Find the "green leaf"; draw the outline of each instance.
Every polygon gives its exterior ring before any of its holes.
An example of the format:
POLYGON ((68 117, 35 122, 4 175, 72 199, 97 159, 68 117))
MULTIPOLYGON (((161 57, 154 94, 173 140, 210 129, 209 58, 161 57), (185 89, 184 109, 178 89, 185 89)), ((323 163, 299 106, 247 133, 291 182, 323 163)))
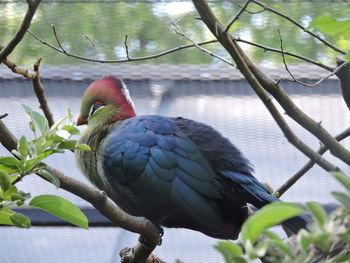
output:
POLYGON ((0 157, 0 165, 11 168, 11 169, 15 169, 15 170, 17 169, 19 164, 19 160, 18 160, 14 157, 0 157))
POLYGON ((26 216, 20 213, 15 213, 9 216, 9 217, 12 223, 16 226, 22 228, 29 228, 31 227, 31 223, 30 219, 26 216))
POLYGON ((58 196, 52 195, 41 195, 35 197, 30 201, 29 206, 35 207, 44 210, 77 226, 87 229, 88 227, 88 220, 78 207, 69 201, 58 196))
POLYGON ((86 144, 81 144, 77 146, 76 147, 75 149, 86 151, 91 151, 91 148, 86 144))
POLYGON ((342 173, 340 172, 331 172, 331 174, 346 188, 350 193, 350 178, 342 173))
POLYGON ((9 174, 10 175, 16 172, 16 169, 11 168, 3 165, 1 163, 0 165, 0 171, 3 171, 9 174))
POLYGON ((240 257, 243 253, 243 252, 242 248, 238 245, 230 241, 219 241, 214 247, 222 254, 224 258, 226 263, 235 262, 237 262, 237 260, 235 260, 235 258, 240 257))
POLYGON ((22 104, 22 106, 24 109, 28 114, 31 117, 32 123, 30 124, 31 128, 33 131, 38 130, 43 134, 49 130, 49 128, 47 120, 44 116, 37 112, 32 110, 31 108, 27 106, 22 104))
POLYGON ((349 210, 350 208, 350 197, 344 193, 342 192, 338 192, 334 191, 336 192, 332 192, 332 195, 341 203, 349 210))
POLYGON ((315 202, 307 202, 306 205, 308 208, 312 213, 315 218, 320 225, 325 225, 327 221, 327 215, 323 208, 317 203, 315 202))
POLYGON ((7 208, 3 208, 1 209, 0 210, 0 224, 5 225, 14 225, 12 221, 10 219, 10 215, 14 214, 15 212, 7 208))
POLYGON ((279 202, 275 202, 269 204, 265 206, 249 218, 244 224, 242 230, 242 238, 244 245, 249 241, 252 243, 254 243, 260 235, 262 231, 295 216, 305 213, 305 212, 301 207, 297 205, 292 203, 279 202))
POLYGON ((19 193, 17 187, 14 185, 10 185, 10 186, 4 193, 4 199, 7 200, 11 200, 11 195, 13 194, 17 194, 19 193))
POLYGON ((66 141, 60 144, 59 147, 59 148, 63 149, 67 149, 71 150, 75 149, 77 141, 75 140, 69 140, 67 141, 66 141))
POLYGON ((350 20, 346 20, 338 21, 333 18, 334 17, 326 16, 319 16, 312 21, 308 27, 309 29, 315 27, 322 32, 326 34, 334 36, 337 35, 341 35, 347 39, 350 37, 350 20))
POLYGON ((11 179, 9 175, 4 171, 1 171, 0 169, 0 186, 1 188, 4 192, 8 190, 11 184, 11 179))
POLYGON ((79 129, 73 126, 69 125, 66 125, 62 127, 62 130, 66 130, 67 131, 72 135, 78 135, 80 133, 79 129))
POLYGON ((18 144, 17 148, 23 159, 26 159, 29 153, 29 146, 27 140, 25 136, 22 136, 19 141, 18 144))
POLYGON ((57 176, 49 170, 48 169, 44 169, 39 171, 39 174, 54 185, 58 188, 60 187, 60 182, 57 176))
POLYGON ((25 201, 25 198, 21 195, 17 193, 14 193, 10 195, 11 197, 11 201, 17 201, 18 200, 25 201))

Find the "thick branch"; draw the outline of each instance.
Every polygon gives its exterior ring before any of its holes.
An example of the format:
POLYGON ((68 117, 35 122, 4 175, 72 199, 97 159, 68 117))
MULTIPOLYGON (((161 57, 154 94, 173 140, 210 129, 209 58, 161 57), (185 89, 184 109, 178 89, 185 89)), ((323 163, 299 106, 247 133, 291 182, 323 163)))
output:
POLYGON ((39 59, 38 59, 34 65, 34 72, 36 73, 36 77, 32 80, 33 84, 34 91, 37 97, 40 104, 40 108, 41 108, 45 116, 48 121, 50 128, 54 123, 54 121, 52 113, 48 105, 47 100, 45 94, 44 88, 41 82, 40 77, 39 67, 40 67, 41 58, 39 59))
POLYGON ((237 64, 237 66, 268 109, 290 142, 311 159, 314 161, 327 171, 331 171, 338 170, 338 168, 318 154, 305 144, 294 134, 276 108, 271 102, 264 90, 263 87, 248 66, 246 60, 236 42, 229 35, 225 33, 222 25, 217 20, 205 1, 201 0, 193 0, 194 3, 202 19, 211 31, 230 54, 237 64))
POLYGON ((26 32, 30 26, 30 24, 38 6, 40 4, 41 0, 27 0, 28 6, 28 8, 23 20, 18 31, 17 31, 15 35, 10 41, 0 52, 0 62, 4 61, 7 57, 14 49, 23 38, 26 32))
MULTIPOLYGON (((315 163, 313 160, 310 160, 300 169, 290 178, 279 188, 278 188, 274 194, 275 196, 279 197, 282 195, 292 186, 305 174, 313 167, 315 163)), ((340 141, 350 136, 350 128, 349 128, 344 131, 335 137, 336 141, 340 141)), ((321 155, 325 153, 328 149, 324 146, 321 146, 317 152, 321 155)))
MULTIPOLYGON (((135 252, 134 263, 144 262, 159 243, 160 239, 158 228, 153 223, 147 219, 142 217, 135 217, 128 214, 123 211, 116 206, 107 198, 106 194, 85 184, 65 175, 53 168, 47 167, 50 171, 56 174, 60 181, 60 187, 78 196, 92 204, 96 209, 113 223, 123 228, 132 232, 139 233, 145 238, 148 247, 146 250, 145 246, 138 244, 135 252)), ((0 119, 0 143, 10 152, 17 147, 17 140, 0 119)))
MULTIPOLYGON (((350 152, 330 135, 328 131, 323 128, 320 123, 315 121, 296 106, 287 94, 277 82, 273 80, 270 76, 266 74, 252 62, 250 58, 246 56, 235 40, 231 37, 223 32, 223 27, 217 20, 207 4, 202 0, 193 0, 203 20, 211 31, 230 54, 237 64, 237 66, 253 88, 262 86, 266 90, 276 99, 290 117, 315 136, 328 148, 330 149, 331 153, 346 163, 350 165, 350 152)), ((319 155, 317 156, 319 160, 324 159, 319 155)), ((324 163, 321 167, 325 168, 324 163)), ((316 162, 320 165, 322 163, 316 162)), ((311 148, 310 150, 315 153, 311 148)))

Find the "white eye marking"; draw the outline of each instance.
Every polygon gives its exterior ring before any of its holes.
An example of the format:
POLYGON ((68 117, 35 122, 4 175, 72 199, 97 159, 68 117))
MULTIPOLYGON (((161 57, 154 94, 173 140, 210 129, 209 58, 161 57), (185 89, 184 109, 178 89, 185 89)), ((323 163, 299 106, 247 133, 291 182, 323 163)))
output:
POLYGON ((126 99, 133 108, 135 108, 134 104, 130 96, 129 91, 126 85, 123 81, 121 81, 122 87, 122 89, 121 90, 126 99))

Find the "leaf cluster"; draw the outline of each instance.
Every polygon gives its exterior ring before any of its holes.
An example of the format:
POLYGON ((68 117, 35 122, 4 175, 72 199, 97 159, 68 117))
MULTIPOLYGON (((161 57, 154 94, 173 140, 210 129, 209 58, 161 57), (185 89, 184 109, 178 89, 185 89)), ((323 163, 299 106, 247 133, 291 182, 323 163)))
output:
POLYGON ((350 262, 350 179, 345 175, 338 173, 333 173, 334 177, 345 187, 346 192, 332 192, 332 195, 341 203, 341 207, 336 210, 328 216, 325 211, 318 203, 312 202, 307 202, 305 208, 292 203, 288 203, 278 202, 267 205, 249 218, 244 224, 242 230, 242 243, 238 244, 228 241, 220 241, 215 247, 223 256, 226 263, 246 263, 253 262, 258 259, 262 259, 266 262, 282 263, 309 262, 350 262), (306 213, 311 214, 313 221, 308 225, 308 229, 303 229, 298 232, 297 235, 285 240, 273 232, 267 229, 289 218, 306 213))
POLYGON ((59 188, 60 184, 59 180, 55 174, 49 170, 43 160, 53 154, 62 153, 66 150, 90 150, 89 146, 84 144, 78 145, 76 140, 71 140, 71 136, 79 134, 79 130, 74 125, 72 119, 72 115, 69 110, 67 115, 58 121, 50 128, 45 117, 41 114, 24 105, 22 105, 27 114, 30 116, 30 128, 34 134, 34 139, 28 140, 24 135, 19 139, 17 149, 12 151, 14 157, 0 157, 0 224, 10 225, 14 225, 18 227, 27 228, 31 227, 31 222, 28 217, 20 213, 16 212, 12 209, 20 206, 25 207, 35 207, 44 210, 65 220, 73 224, 84 228, 88 227, 87 219, 80 209, 69 201, 58 196, 50 195, 42 195, 32 198, 27 205, 25 202, 31 198, 30 193, 26 193, 19 191, 15 184, 26 176, 35 173, 39 175, 59 188))

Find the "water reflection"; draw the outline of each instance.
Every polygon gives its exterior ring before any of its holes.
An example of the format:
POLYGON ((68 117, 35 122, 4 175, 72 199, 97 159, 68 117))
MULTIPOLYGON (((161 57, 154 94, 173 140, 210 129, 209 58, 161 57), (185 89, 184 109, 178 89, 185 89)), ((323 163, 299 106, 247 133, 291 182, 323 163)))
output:
MULTIPOLYGON (((50 43, 56 44, 50 25, 54 24, 58 30, 63 46, 71 52, 84 56, 97 59, 121 59, 126 57, 124 46, 124 37, 128 34, 130 55, 134 57, 152 54, 183 44, 187 44, 186 40, 174 33, 169 22, 175 21, 182 17, 180 25, 185 32, 196 41, 211 40, 212 36, 200 20, 193 19, 198 16, 190 2, 153 3, 135 2, 110 2, 100 3, 96 2, 82 3, 44 3, 39 8, 34 18, 31 30, 50 43)), ((269 12, 264 12, 253 15, 246 13, 235 23, 231 30, 234 35, 259 43, 276 48, 281 47, 276 30, 280 29, 284 42, 284 49, 302 54, 327 63, 333 63, 336 54, 318 43, 312 38, 281 18, 269 12)), ((349 18, 350 8, 349 3, 336 1, 321 3, 323 2, 291 2, 269 3, 271 7, 286 13, 307 27, 312 19, 320 15, 331 15, 337 18, 349 18)), ((31 64, 41 55, 45 63, 55 65, 88 63, 67 57, 45 47, 28 35, 11 56, 19 64, 31 64)), ((26 3, 0 3, 0 39, 4 44, 14 35, 26 10, 26 3)), ((202 53, 200 50, 192 49, 152 60, 146 63, 169 63, 173 64, 186 63, 222 63, 215 59, 202 53)), ((229 2, 216 3, 210 4, 215 13, 222 23, 226 24, 240 8, 229 2)), ((281 55, 266 53, 262 50, 243 45, 249 54, 258 62, 264 64, 272 64, 281 63, 281 55)), ((217 45, 211 45, 210 48, 224 57, 226 53, 217 45)), ((349 45, 335 39, 327 38, 336 44, 349 45)), ((251 5, 250 10, 255 11, 262 9, 251 5)), ((288 62, 300 62, 295 59, 289 57, 288 62)))

